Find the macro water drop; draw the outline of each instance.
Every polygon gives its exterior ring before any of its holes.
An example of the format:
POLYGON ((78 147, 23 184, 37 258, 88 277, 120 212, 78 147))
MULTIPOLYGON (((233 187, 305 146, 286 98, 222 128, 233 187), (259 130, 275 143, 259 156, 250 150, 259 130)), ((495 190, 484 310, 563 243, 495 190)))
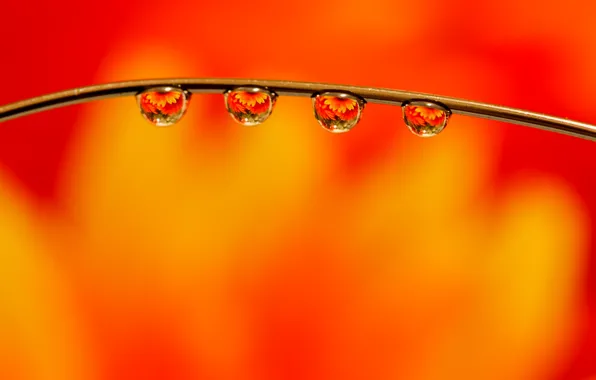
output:
POLYGON ((428 101, 419 101, 418 100, 405 102, 402 106, 402 114, 404 122, 412 133, 421 137, 433 137, 440 133, 447 125, 451 112, 449 109, 436 103, 428 101))
POLYGON ((255 87, 238 87, 224 93, 224 98, 226 109, 234 121, 245 126, 256 126, 266 121, 272 113, 276 102, 276 94, 263 88, 255 87))
POLYGON ((332 92, 325 92, 313 96, 312 101, 315 118, 322 127, 328 131, 334 133, 343 133, 348 131, 355 127, 360 120, 365 104, 364 100, 351 94, 332 92))
POLYGON ((173 87, 160 87, 146 90, 136 96, 138 106, 142 115, 146 120, 155 125, 161 127, 171 126, 181 120, 187 110, 190 99, 190 94, 182 89, 173 87))

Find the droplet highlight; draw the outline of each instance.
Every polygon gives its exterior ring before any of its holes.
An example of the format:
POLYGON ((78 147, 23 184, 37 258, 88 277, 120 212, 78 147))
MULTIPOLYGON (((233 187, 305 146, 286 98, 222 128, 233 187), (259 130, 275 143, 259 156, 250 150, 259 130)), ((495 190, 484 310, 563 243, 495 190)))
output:
POLYGON ((344 133, 350 130, 357 125, 360 120, 365 104, 364 100, 351 94, 331 92, 324 92, 326 93, 317 94, 312 97, 312 101, 315 118, 323 128, 332 133, 344 133))
POLYGON ((411 132, 416 135, 424 138, 436 136, 447 126, 451 111, 445 107, 430 101, 410 101, 403 104, 402 107, 403 120, 411 132))
POLYGON ((141 93, 136 96, 138 105, 142 115, 146 120, 155 125, 161 127, 171 126, 181 120, 187 110, 190 99, 190 94, 180 88, 168 87, 161 87, 147 90, 141 93))
POLYGON ((245 126, 256 126, 266 121, 272 113, 276 102, 276 94, 263 88, 255 87, 240 87, 225 92, 224 97, 225 105, 228 112, 234 121, 245 126))

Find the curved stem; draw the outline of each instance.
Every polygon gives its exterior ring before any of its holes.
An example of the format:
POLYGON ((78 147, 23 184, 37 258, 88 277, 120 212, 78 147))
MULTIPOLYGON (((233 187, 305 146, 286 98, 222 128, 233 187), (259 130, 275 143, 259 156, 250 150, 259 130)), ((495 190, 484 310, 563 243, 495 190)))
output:
POLYGON ((596 141, 596 126, 553 116, 502 106, 430 94, 380 88, 303 82, 245 79, 226 79, 206 78, 204 79, 161 79, 119 82, 85 87, 50 94, 17 102, 0 107, 0 122, 41 111, 73 104, 113 97, 135 95, 150 88, 167 86, 180 87, 192 93, 222 93, 227 90, 242 86, 252 86, 266 88, 280 95, 309 97, 318 92, 331 91, 347 92, 359 96, 368 102, 401 106, 404 101, 416 99, 432 101, 444 105, 454 113, 517 124, 541 129, 596 141))

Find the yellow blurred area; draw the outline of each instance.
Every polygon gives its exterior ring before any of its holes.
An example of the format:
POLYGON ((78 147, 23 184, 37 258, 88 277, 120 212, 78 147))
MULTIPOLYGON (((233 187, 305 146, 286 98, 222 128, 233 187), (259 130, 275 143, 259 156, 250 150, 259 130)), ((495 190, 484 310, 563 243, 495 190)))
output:
MULTIPOLYGON (((192 141, 192 149, 185 149, 192 126, 207 123, 210 128, 231 128, 231 123, 215 124, 204 118, 206 108, 196 96, 187 117, 173 129, 153 128, 140 118, 132 99, 112 100, 88 106, 80 121, 82 134, 71 157, 63 187, 72 201, 72 215, 46 229, 46 244, 26 238, 44 229, 25 216, 23 201, 3 191, 2 243, 6 275, 2 275, 3 301, 2 326, 14 341, 31 343, 12 353, 16 372, 23 360, 35 363, 23 378, 42 379, 92 378, 93 373, 82 358, 74 369, 71 365, 81 346, 88 352, 111 349, 113 355, 125 355, 148 328, 164 331, 175 340, 155 350, 177 349, 205 367, 202 371, 218 378, 266 378, 268 357, 258 347, 285 343, 313 378, 363 378, 368 372, 376 378, 443 379, 541 379, 560 364, 574 330, 574 295, 586 242, 585 216, 574 192, 555 179, 527 175, 512 182, 504 195, 484 191, 492 165, 492 142, 463 132, 473 121, 455 117, 459 126, 440 138, 395 147, 398 154, 371 169, 358 184, 333 180, 333 145, 343 142, 312 127, 306 99, 280 101, 278 113, 263 127, 237 129, 238 143, 213 147, 206 141, 192 141), (99 320, 91 323, 93 339, 80 332, 64 277, 85 291, 86 305, 99 320), (270 341, 267 329, 305 330, 308 338, 300 343, 270 341), (70 274, 61 278, 47 255, 47 246, 77 253, 63 256, 70 274), (26 287, 11 293, 15 286, 26 287)), ((123 56, 114 71, 131 77, 144 57, 123 56)), ((163 69, 156 63, 139 76, 149 76, 163 69)), ((272 378, 285 372, 274 365, 272 378)))
POLYGON ((40 232, 40 228, 31 216, 31 211, 26 203, 10 186, 4 178, 0 178, 1 188, 0 197, 0 256, 2 263, 0 275, 0 367, 0 379, 66 379, 95 378, 88 361, 87 351, 88 345, 70 301, 69 285, 62 276, 60 265, 46 255, 48 253, 42 242, 36 239, 40 232))

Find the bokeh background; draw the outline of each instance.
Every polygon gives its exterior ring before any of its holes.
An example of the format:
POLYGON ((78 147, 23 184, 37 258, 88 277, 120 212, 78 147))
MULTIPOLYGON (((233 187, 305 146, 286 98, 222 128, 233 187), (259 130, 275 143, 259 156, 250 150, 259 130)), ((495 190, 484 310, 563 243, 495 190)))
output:
MULTIPOLYGON (((195 96, 185 119, 173 128, 155 128, 141 118, 132 97, 61 108, 0 124, 0 380, 230 379, 257 380, 375 379, 594 380, 596 369, 596 161, 594 143, 542 131, 455 115, 442 135, 426 140, 408 133, 398 108, 369 104, 360 125, 345 135, 328 134, 314 121, 309 98, 280 98, 272 118, 257 129, 239 126, 225 113, 222 96, 195 96)), ((127 1, 76 2, 60 1, 2 2, 2 104, 73 87, 122 80, 166 77, 248 77, 367 85, 443 94, 523 108, 595 123, 596 55, 595 2, 570 0, 556 5, 539 0, 468 1, 464 0, 412 2, 389 0, 359 2, 346 0, 257 2, 244 0, 155 2, 127 1)))

